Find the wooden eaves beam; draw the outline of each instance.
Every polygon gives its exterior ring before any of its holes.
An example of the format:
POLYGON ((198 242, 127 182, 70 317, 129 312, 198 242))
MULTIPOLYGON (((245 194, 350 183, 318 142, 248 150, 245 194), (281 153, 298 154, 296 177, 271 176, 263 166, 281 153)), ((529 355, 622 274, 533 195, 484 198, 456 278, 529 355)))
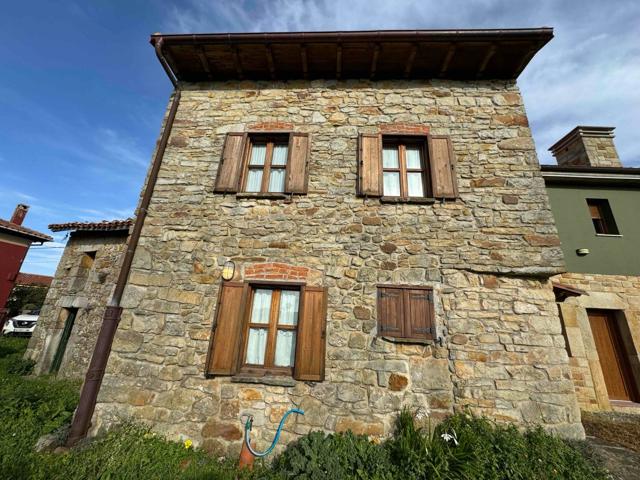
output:
POLYGON ((411 72, 417 51, 417 44, 414 43, 411 48, 410 52, 405 65, 404 76, 404 78, 409 78, 411 74, 411 72))
POLYGON ((340 80, 342 68, 342 45, 338 43, 336 51, 336 79, 340 80))
POLYGON ((443 77, 446 73, 453 58, 456 50, 456 45, 454 44, 450 44, 443 62, 438 75, 439 77, 443 77))
POLYGON ((200 60, 202 67, 206 73, 208 78, 211 79, 213 78, 209 62, 205 55, 204 48, 202 45, 197 45, 195 46, 197 54, 200 60))
POLYGON ((370 79, 374 78, 376 72, 378 59, 380 51, 380 44, 376 43, 374 48, 371 65, 370 70, 370 79))
POLYGON ((271 80, 275 80, 276 78, 275 63, 274 65, 273 55, 271 47, 271 45, 265 45, 265 48, 268 66, 270 74, 271 80))
POLYGON ((231 46, 233 56, 234 66, 239 79, 241 80, 244 78, 242 66, 241 61, 239 55, 238 47, 234 45, 231 46))
POLYGON ((489 62, 494 55, 496 51, 497 48, 495 44, 491 44, 489 48, 487 50, 483 58, 476 75, 477 78, 481 77, 484 73, 489 62))
POLYGON ((302 44, 301 43, 300 48, 303 75, 304 80, 308 79, 308 62, 306 45, 302 44))

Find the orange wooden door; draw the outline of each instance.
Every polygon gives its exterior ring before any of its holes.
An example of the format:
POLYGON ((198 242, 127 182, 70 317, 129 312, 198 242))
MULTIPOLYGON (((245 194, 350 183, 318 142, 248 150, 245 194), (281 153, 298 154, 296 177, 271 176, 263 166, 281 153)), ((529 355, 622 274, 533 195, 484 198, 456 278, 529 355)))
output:
POLYGON ((610 399, 632 401, 636 400, 635 390, 630 367, 617 323, 613 312, 604 310, 592 310, 588 312, 590 324, 603 373, 608 394, 610 399))

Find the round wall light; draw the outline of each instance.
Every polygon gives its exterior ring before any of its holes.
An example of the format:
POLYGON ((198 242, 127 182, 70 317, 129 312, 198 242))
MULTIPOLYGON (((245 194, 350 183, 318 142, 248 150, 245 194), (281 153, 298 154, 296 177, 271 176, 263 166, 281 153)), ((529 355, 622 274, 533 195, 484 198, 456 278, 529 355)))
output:
POLYGON ((235 265, 233 261, 226 261, 223 267, 222 274, 222 276, 223 280, 227 281, 232 279, 234 275, 235 271, 235 265))
POLYGON ((590 252, 591 251, 587 248, 580 248, 576 250, 576 254, 579 256, 585 256, 589 254, 590 252))

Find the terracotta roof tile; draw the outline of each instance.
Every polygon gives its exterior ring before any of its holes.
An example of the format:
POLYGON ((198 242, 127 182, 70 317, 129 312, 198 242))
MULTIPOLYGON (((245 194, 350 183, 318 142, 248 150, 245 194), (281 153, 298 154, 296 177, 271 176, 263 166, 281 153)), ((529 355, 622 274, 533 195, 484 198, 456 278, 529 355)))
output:
POLYGON ((10 235, 15 235, 28 238, 28 239, 38 241, 51 241, 54 239, 52 237, 46 234, 24 227, 24 226, 15 224, 6 220, 0 219, 0 232, 7 233, 10 235))
POLYGON ((37 286, 50 286, 53 279, 54 278, 50 276, 28 273, 19 272, 17 276, 16 281, 15 280, 16 285, 37 286))
POLYGON ((65 231, 115 231, 128 230, 133 223, 133 219, 129 218, 130 219, 118 220, 105 220, 98 222, 72 222, 56 224, 51 224, 47 227, 54 232, 65 231))

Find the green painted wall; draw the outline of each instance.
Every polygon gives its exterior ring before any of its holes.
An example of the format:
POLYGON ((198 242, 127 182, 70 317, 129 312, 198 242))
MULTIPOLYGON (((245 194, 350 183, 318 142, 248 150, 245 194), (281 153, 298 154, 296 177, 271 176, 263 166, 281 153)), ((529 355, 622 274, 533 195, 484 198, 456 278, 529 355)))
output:
POLYGON ((640 188, 612 188, 593 186, 583 187, 564 185, 548 185, 547 190, 561 241, 568 272, 631 275, 640 275, 640 188), (587 198, 603 198, 608 200, 621 237, 598 236, 595 231, 586 201, 587 198), (590 248, 590 254, 582 257, 575 254, 578 248, 590 248))

